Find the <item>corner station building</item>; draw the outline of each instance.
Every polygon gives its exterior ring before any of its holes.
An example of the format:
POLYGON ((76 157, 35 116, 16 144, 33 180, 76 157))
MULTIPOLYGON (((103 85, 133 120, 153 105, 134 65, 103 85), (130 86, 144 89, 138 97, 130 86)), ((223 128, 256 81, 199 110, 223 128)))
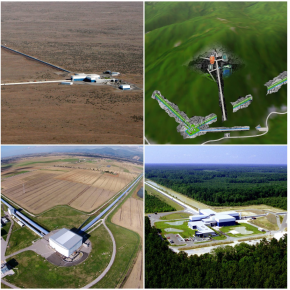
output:
POLYGON ((80 236, 65 228, 63 228, 51 236, 49 238, 49 245, 59 253, 66 257, 68 257, 80 248, 82 245, 83 238, 80 236))
POLYGON ((210 209, 200 209, 198 215, 194 215, 189 217, 188 227, 192 229, 197 229, 197 232, 194 234, 198 237, 207 237, 210 235, 216 235, 215 232, 208 226, 217 226, 219 227, 235 225, 236 224, 236 220, 240 220, 240 215, 238 212, 232 211, 223 212, 217 213, 214 211, 210 209))

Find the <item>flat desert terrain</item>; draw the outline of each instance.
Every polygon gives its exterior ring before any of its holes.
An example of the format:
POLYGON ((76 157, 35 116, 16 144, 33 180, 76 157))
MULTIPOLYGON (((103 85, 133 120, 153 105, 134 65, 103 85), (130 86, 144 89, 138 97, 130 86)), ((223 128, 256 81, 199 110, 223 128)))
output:
POLYGON ((130 164, 130 162, 110 161, 100 158, 65 158, 61 159, 58 155, 55 159, 49 158, 23 160, 2 173, 2 194, 34 214, 38 214, 57 205, 67 205, 85 212, 90 212, 100 207, 124 188, 142 171, 136 167, 130 164), (130 172, 127 168, 132 168, 130 172), (77 167, 72 165, 78 165, 77 167))
MULTIPOLYGON (((117 71, 122 74, 117 78, 130 82, 143 89, 143 2, 134 2, 19 2, 11 3, 7 2, 1 4, 1 38, 2 44, 42 60, 64 68, 74 73, 100 73, 106 70, 117 71)), ((79 143, 126 144, 142 143, 143 129, 143 91, 121 91, 107 85, 92 86, 88 84, 84 85, 63 86, 51 83, 42 84, 7 86, 1 86, 2 100, 2 143, 26 144, 63 143, 75 144, 79 143)), ((70 74, 62 72, 45 65, 8 51, 2 48, 1 83, 47 80, 60 80, 69 78, 70 74)))
MULTIPOLYGON (((139 198, 130 197, 115 214, 112 219, 112 222, 116 224, 129 229, 136 232, 140 235, 143 241, 143 201, 139 198)), ((143 288, 143 257, 142 250, 138 253, 136 261, 130 274, 123 288, 132 288, 136 289, 139 288, 143 288)), ((131 196, 136 196, 135 193, 131 196)), ((139 185, 138 191, 140 187, 139 185)))

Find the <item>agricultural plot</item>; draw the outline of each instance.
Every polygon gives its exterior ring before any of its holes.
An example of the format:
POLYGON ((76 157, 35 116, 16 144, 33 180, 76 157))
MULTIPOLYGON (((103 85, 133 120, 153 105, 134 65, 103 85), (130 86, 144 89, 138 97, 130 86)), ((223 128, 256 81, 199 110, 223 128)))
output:
MULTIPOLYGON (((4 179, 2 183, 2 191, 3 195, 15 202, 20 206, 33 213, 38 214, 48 209, 58 205, 68 205, 82 211, 90 212, 99 207, 110 199, 121 190, 137 176, 134 174, 122 172, 116 175, 93 170, 65 168, 66 173, 58 167, 52 166, 60 162, 52 163, 48 166, 37 164, 37 163, 30 167, 31 171, 8 178, 4 179)), ((61 162, 64 166, 73 163, 61 162)))
MULTIPOLYGON (((136 232, 143 238, 143 200, 137 199, 130 197, 115 214, 112 219, 113 223, 129 229, 136 232)), ((132 288, 136 289, 139 288, 143 288, 143 258, 142 251, 140 251, 137 256, 137 258, 132 270, 123 288, 132 288)))
POLYGON ((116 213, 113 217, 112 220, 113 223, 124 227, 134 231, 138 233, 142 238, 143 236, 143 201, 130 197, 122 206, 116 213))

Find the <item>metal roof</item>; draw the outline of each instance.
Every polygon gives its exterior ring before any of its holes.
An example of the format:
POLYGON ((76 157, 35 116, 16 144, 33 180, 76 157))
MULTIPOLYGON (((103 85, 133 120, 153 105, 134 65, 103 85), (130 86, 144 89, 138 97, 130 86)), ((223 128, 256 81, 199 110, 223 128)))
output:
POLYGON ((189 222, 188 225, 192 226, 196 226, 197 230, 201 233, 214 233, 214 231, 208 227, 202 222, 201 221, 198 221, 194 222, 189 222))
POLYGON ((236 219, 232 216, 225 214, 218 214, 215 216, 215 220, 219 222, 224 221, 235 221, 236 219))
POLYGON ((224 211, 226 212, 221 212, 221 214, 232 215, 240 216, 239 215, 239 213, 235 211, 224 211))
POLYGON ((70 249, 78 243, 81 239, 82 241, 82 237, 65 228, 63 228, 49 238, 51 240, 58 244, 60 246, 67 249, 70 249))
POLYGON ((200 209, 200 212, 203 214, 211 215, 216 214, 216 212, 210 209, 200 209))

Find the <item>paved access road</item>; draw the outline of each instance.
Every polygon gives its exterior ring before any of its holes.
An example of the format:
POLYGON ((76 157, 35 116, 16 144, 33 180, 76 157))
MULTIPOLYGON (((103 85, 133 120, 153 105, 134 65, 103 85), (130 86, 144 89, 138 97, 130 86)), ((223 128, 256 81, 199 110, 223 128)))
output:
POLYGON ((1 283, 2 283, 11 288, 16 289, 22 289, 18 287, 2 279, 1 278, 1 283))

